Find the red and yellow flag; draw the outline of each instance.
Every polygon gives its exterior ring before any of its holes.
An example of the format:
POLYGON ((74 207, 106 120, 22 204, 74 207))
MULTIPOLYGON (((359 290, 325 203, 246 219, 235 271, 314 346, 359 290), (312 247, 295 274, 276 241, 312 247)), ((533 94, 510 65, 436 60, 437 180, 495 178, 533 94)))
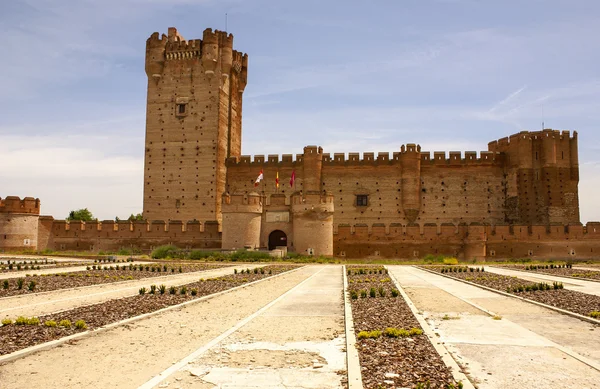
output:
POLYGON ((276 175, 276 181, 275 179, 276 185, 277 190, 279 187, 279 175, 277 170, 276 175))

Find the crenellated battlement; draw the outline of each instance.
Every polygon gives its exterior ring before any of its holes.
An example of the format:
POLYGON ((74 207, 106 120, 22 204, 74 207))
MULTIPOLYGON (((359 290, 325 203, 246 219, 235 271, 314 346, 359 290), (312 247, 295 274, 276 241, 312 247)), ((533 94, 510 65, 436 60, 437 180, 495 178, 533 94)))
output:
POLYGON ((0 198, 0 213, 28 214, 35 215, 40 215, 40 200, 36 198, 30 197, 26 197, 22 199, 16 196, 9 196, 4 199, 0 198))
POLYGON ((450 151, 447 157, 445 151, 439 151, 433 152, 433 157, 429 151, 420 152, 421 161, 424 166, 431 165, 503 165, 504 159, 501 153, 488 151, 481 151, 479 154, 479 158, 476 151, 465 151, 463 156, 462 152, 458 151, 450 151))
POLYGON ((170 27, 167 35, 155 32, 147 39, 146 48, 146 70, 148 75, 158 79, 163 70, 164 61, 201 59, 204 67, 205 73, 212 74, 217 70, 217 66, 220 66, 220 70, 223 77, 227 78, 232 70, 240 75, 239 92, 243 91, 247 82, 248 55, 244 53, 233 50, 233 35, 223 31, 208 29, 204 30, 202 39, 196 39, 186 40, 174 27, 170 27))
MULTIPOLYGON (((410 144, 402 147, 400 152, 393 152, 390 157, 390 152, 365 152, 361 154, 357 152, 343 153, 323 153, 321 148, 315 149, 315 153, 322 156, 323 166, 375 166, 383 164, 402 164, 401 157, 413 154, 426 166, 431 165, 500 165, 504 163, 504 157, 500 152, 482 151, 478 153, 474 151, 467 151, 463 153, 459 151, 450 151, 447 156, 445 151, 437 151, 433 153, 426 151, 422 151, 419 145, 410 144)), ((226 167, 232 167, 241 166, 264 167, 275 164, 279 167, 296 167, 304 161, 307 149, 304 154, 285 154, 281 156, 276 154, 264 155, 243 155, 239 157, 230 157, 226 159, 226 167)))
POLYGON ((94 221, 87 222, 81 221, 53 220, 52 227, 52 232, 55 237, 66 236, 71 236, 76 232, 86 231, 88 233, 102 233, 102 237, 110 238, 111 232, 141 232, 155 233, 159 232, 168 233, 190 232, 191 233, 218 233, 218 223, 209 221, 203 223, 198 221, 191 221, 185 222, 178 220, 172 220, 168 221, 158 220, 131 221, 123 220, 116 222, 114 220, 94 221))
POLYGON ((488 149, 491 151, 503 151, 511 145, 520 145, 520 142, 532 142, 538 140, 548 139, 549 138, 560 141, 566 141, 577 140, 578 134, 576 131, 562 130, 545 129, 540 131, 522 131, 500 139, 492 141, 488 143, 488 149))

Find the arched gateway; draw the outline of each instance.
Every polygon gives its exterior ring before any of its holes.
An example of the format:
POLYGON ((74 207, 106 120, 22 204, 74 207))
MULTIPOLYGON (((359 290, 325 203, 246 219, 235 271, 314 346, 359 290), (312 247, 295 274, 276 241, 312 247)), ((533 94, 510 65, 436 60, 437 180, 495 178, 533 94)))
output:
POLYGON ((287 236, 283 231, 279 230, 275 230, 270 233, 269 238, 268 249, 273 251, 276 247, 281 246, 287 246, 287 236))

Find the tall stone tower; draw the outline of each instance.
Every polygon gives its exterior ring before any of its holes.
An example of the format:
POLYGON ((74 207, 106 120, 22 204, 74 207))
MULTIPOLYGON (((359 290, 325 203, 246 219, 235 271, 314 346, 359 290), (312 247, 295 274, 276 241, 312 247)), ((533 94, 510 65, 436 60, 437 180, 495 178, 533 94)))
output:
POLYGON ((146 43, 145 68, 148 80, 144 176, 144 218, 151 220, 178 220, 221 221, 221 205, 226 179, 225 158, 232 156, 241 156, 241 144, 242 95, 247 81, 247 55, 233 50, 233 35, 220 31, 204 30, 203 39, 186 40, 173 28, 168 28, 168 35, 153 33, 146 43))
POLYGON ((506 157, 505 172, 506 212, 506 222, 517 224, 580 224, 578 193, 579 171, 577 131, 571 135, 568 131, 561 131, 546 129, 537 132, 523 132, 489 143, 489 150, 495 152, 504 152, 506 157))

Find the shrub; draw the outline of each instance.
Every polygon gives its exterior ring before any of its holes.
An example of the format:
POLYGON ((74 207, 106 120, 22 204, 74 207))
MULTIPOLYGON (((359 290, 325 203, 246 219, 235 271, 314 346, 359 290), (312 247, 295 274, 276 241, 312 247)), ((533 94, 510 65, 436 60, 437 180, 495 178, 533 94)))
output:
POLYGON ((36 282, 32 280, 28 285, 28 290, 32 292, 34 291, 36 286, 36 282))
POLYGON ((13 324, 13 321, 11 319, 5 318, 7 319, 3 319, 1 322, 3 326, 9 325, 13 324))
POLYGON ((407 337, 410 335, 409 331, 408 331, 404 329, 390 328, 386 328, 383 334, 388 337, 396 338, 401 337, 407 337))
POLYGON ((371 298, 375 298, 376 296, 376 292, 375 288, 371 288, 369 294, 371 298))
POLYGON ((268 274, 271 275, 272 275, 272 269, 269 269, 269 270, 268 274))
POLYGON ((149 293, 154 295, 156 293, 156 289, 157 289, 156 285, 151 285, 150 287, 150 291, 149 293))
POLYGON ((386 297, 386 292, 384 288, 382 287, 380 287, 378 291, 380 296, 382 297, 386 297))
POLYGON ((361 290, 360 295, 361 293, 361 298, 366 298, 367 296, 367 291, 365 290, 361 290))
POLYGON ((163 284, 161 284, 158 289, 159 289, 159 293, 162 295, 164 295, 166 291, 166 286, 163 284))
POLYGON ((358 339, 374 339, 378 338, 382 335, 382 331, 376 330, 374 331, 362 331, 358 333, 357 338, 358 339))
POLYGON ((143 287, 139 289, 139 295, 144 295, 146 293, 147 289, 144 287, 143 287))
POLYGON ((169 289, 169 294, 173 295, 176 294, 176 288, 173 286, 172 285, 169 289))
POLYGON ((54 328, 58 326, 57 322, 53 320, 48 320, 50 321, 45 321, 44 326, 49 327, 50 327, 54 328))
POLYGON ((392 289, 391 293, 392 297, 396 298, 397 296, 398 298, 399 292, 399 291, 395 289, 392 289))
POLYGON ((259 269, 258 268, 254 268, 253 272, 254 270, 254 274, 258 274, 259 269))
POLYGON ((3 283, 3 289, 8 289, 9 287, 9 282, 8 280, 4 280, 3 283))
POLYGON ((185 295, 187 292, 187 288, 184 286, 182 286, 180 290, 180 294, 183 295, 185 295))
POLYGON ((234 274, 237 274, 238 273, 237 269, 234 269, 234 274))
POLYGON ((458 261, 457 258, 449 257, 443 259, 443 264, 446 265, 458 265, 458 261))
POLYGON ((20 316, 15 320, 15 324, 18 325, 26 325, 27 323, 27 318, 23 317, 24 316, 20 316))
POLYGON ((70 328, 71 326, 71 322, 72 321, 64 319, 66 320, 60 320, 59 325, 61 327, 70 328))
POLYGON ((17 278, 17 287, 20 291, 23 288, 24 280, 23 278, 19 278, 18 280, 17 278))
POLYGON ((593 318, 600 319, 600 311, 594 311, 590 313, 589 316, 593 318))
POLYGON ((176 258, 182 258, 185 256, 183 251, 179 249, 173 245, 164 245, 166 246, 161 246, 152 251, 151 258, 155 259, 176 258))
POLYGON ((196 289, 191 289, 191 294, 192 296, 196 296, 198 292, 198 290, 196 289))
POLYGON ((260 271, 261 274, 265 274, 265 272, 264 268, 261 268, 260 271))
POLYGON ((354 299, 358 299, 358 292, 356 290, 352 290, 350 293, 351 299, 356 300, 354 299))
POLYGON ((182 273, 182 267, 178 267, 180 268, 178 269, 179 273, 182 273))
POLYGON ((79 320, 74 323, 76 329, 87 329, 87 325, 86 325, 85 321, 81 320, 79 320))
POLYGON ((409 334, 410 336, 421 335, 423 334, 423 331, 421 329, 415 328, 411 328, 411 331, 410 329, 409 334))

